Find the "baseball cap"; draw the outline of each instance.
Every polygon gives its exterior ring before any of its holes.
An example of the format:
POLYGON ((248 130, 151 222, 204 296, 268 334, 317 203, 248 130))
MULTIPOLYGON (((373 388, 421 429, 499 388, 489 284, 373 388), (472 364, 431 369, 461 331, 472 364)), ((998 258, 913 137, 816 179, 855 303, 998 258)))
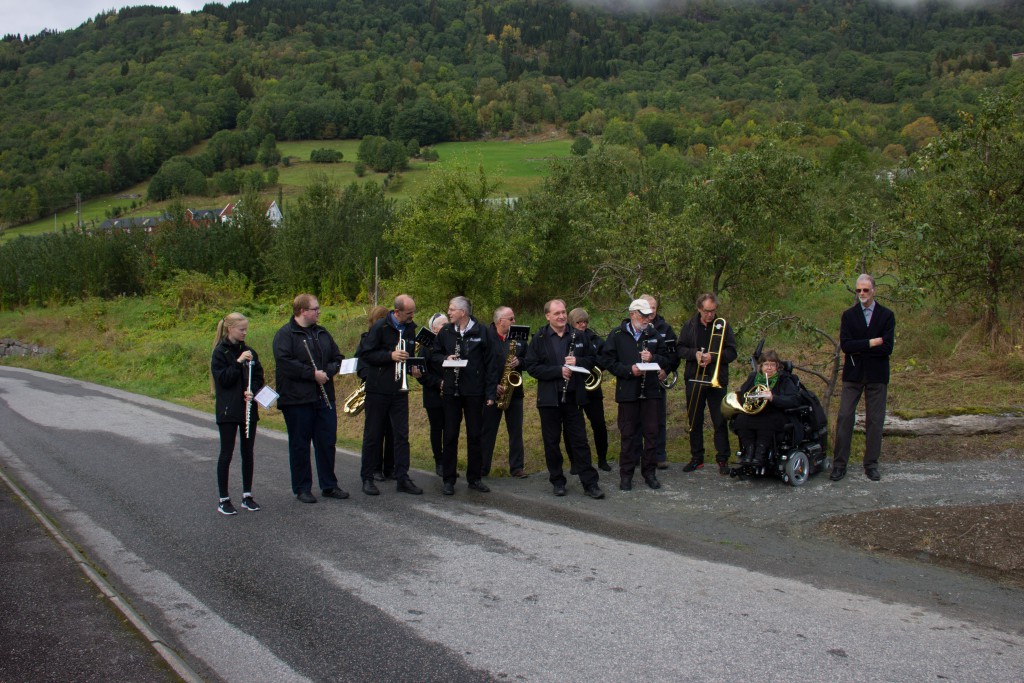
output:
POLYGON ((629 307, 629 312, 637 311, 644 315, 649 315, 653 312, 648 301, 644 299, 634 299, 629 307))

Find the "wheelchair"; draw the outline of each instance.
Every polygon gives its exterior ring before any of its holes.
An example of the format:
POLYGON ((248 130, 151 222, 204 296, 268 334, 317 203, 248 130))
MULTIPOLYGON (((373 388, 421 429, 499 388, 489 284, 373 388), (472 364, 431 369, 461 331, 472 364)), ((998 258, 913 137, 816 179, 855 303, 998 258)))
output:
MULTIPOLYGON (((777 432, 772 446, 763 465, 742 462, 730 468, 730 476, 745 478, 751 476, 776 476, 793 486, 800 486, 806 483, 810 476, 831 468, 831 459, 828 455, 828 432, 827 417, 816 395, 800 383, 799 378, 794 375, 803 404, 795 408, 785 410, 786 423, 783 432, 777 432)), ((729 420, 730 430, 734 432, 734 417, 729 420)), ((787 370, 791 372, 791 365, 787 363, 787 370)), ((742 450, 736 455, 741 456, 742 450)))

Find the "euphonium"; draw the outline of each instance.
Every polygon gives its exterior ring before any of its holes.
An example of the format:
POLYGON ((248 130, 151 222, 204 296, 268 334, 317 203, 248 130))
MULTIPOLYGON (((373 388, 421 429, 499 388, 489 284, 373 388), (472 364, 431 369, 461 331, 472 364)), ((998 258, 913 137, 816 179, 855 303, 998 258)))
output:
POLYGON ((730 392, 722 399, 721 410, 722 414, 727 420, 742 412, 751 415, 760 413, 766 406, 768 402, 766 396, 772 392, 768 384, 756 384, 749 391, 745 393, 741 402, 736 392, 730 392))
POLYGON ((343 412, 347 415, 354 416, 361 412, 365 406, 366 390, 366 385, 365 381, 360 384, 358 388, 347 397, 343 405, 343 412))
POLYGON ((522 385, 523 380, 520 372, 512 369, 511 364, 516 355, 517 347, 517 341, 509 340, 509 349, 506 359, 503 372, 499 386, 503 387, 503 392, 496 405, 501 410, 505 410, 509 407, 514 389, 522 385))

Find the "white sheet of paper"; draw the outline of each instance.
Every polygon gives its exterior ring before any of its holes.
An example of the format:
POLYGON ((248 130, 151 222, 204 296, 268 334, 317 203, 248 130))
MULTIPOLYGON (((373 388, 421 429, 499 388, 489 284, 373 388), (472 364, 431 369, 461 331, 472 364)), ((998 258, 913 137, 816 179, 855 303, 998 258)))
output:
POLYGON ((280 395, 268 385, 264 385, 264 387, 254 396, 254 400, 261 406, 264 408, 270 408, 276 402, 280 395))
POLYGON ((455 368, 462 368, 467 367, 468 363, 468 359, 461 359, 459 360, 446 360, 442 362, 442 367, 455 368))
POLYGON ((652 362, 646 363, 641 362, 636 364, 637 368, 642 372, 655 371, 660 371, 661 369, 660 365, 652 362))
POLYGON ((343 360, 338 374, 343 375, 356 373, 358 362, 358 358, 348 358, 343 360))
POLYGON ((589 375, 592 372, 588 369, 580 366, 573 366, 565 365, 564 367, 570 369, 570 371, 578 373, 587 374, 589 375))

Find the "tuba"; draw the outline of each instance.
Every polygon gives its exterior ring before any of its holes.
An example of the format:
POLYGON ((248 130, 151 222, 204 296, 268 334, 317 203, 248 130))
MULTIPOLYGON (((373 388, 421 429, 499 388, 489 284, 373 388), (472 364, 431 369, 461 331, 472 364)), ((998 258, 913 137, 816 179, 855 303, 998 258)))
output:
POLYGON ((736 392, 730 392, 722 399, 721 410, 723 417, 730 419, 740 413, 751 415, 759 414, 766 406, 768 402, 766 396, 772 392, 768 384, 757 384, 745 393, 741 402, 736 392))
POLYGON ((512 361, 516 356, 517 346, 517 341, 509 340, 509 348, 499 386, 503 387, 503 392, 496 405, 501 410, 506 410, 510 405, 514 388, 521 386, 523 382, 521 373, 512 369, 511 365, 512 361))
POLYGON ((347 397, 343 405, 343 413, 349 416, 354 416, 361 412, 365 406, 366 390, 366 384, 364 380, 356 390, 347 397))

